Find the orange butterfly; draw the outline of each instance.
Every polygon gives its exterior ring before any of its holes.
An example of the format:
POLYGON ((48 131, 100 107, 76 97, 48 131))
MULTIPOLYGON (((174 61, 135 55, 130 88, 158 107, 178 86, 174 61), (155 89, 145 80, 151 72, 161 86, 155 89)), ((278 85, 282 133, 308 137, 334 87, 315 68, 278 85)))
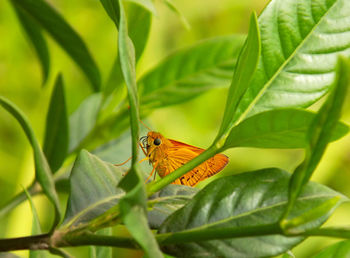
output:
MULTIPOLYGON (((166 138, 157 132, 150 131, 146 136, 140 138, 140 145, 146 157, 146 158, 141 161, 148 160, 153 167, 153 169, 147 181, 156 170, 160 177, 164 177, 194 158, 204 151, 203 149, 177 141, 166 138)), ((221 171, 227 164, 229 160, 228 157, 222 154, 217 154, 174 181, 173 184, 180 184, 190 186, 194 186, 201 181, 221 171)))

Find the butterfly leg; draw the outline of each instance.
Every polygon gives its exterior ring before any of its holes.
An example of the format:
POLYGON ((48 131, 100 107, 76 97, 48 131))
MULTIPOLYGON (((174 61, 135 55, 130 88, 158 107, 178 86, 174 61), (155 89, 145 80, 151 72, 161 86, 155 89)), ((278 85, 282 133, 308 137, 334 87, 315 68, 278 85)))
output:
POLYGON ((151 172, 149 176, 145 181, 146 184, 148 181, 152 176, 155 171, 156 167, 157 167, 158 163, 155 163, 151 172))
POLYGON ((127 163, 127 162, 131 160, 132 156, 130 157, 125 161, 119 164, 114 164, 114 166, 121 166, 127 163))

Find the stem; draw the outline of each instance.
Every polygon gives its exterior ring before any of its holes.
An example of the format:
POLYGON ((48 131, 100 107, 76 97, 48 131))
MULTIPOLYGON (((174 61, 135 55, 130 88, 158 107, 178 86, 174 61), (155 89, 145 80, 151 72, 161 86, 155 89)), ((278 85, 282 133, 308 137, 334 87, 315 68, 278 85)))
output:
POLYGON ((205 228, 207 229, 200 228, 192 230, 187 230, 179 232, 160 234, 155 236, 157 240, 160 245, 174 244, 178 243, 204 241, 218 239, 245 237, 268 235, 281 234, 283 233, 277 222, 272 224, 252 226, 239 227, 211 228, 205 228))
POLYGON ((343 228, 331 227, 327 227, 329 228, 324 228, 314 229, 303 233, 300 235, 307 236, 323 236, 341 238, 350 239, 350 228, 343 228))
POLYGON ((48 234, 41 234, 43 235, 30 236, 26 237, 12 238, 4 239, 0 239, 0 252, 5 251, 22 250, 27 249, 34 250, 38 250, 49 249, 50 245, 50 235, 48 234))
POLYGON ((111 236, 99 235, 88 233, 84 233, 86 234, 74 235, 66 235, 62 240, 62 241, 56 243, 56 247, 79 246, 89 245, 102 246, 113 246, 118 247, 135 249, 139 249, 139 247, 135 241, 131 238, 129 237, 111 236))
POLYGON ((161 179, 148 184, 147 187, 147 192, 148 196, 150 196, 156 192, 160 190, 191 170, 204 162, 215 155, 215 154, 219 153, 221 149, 220 149, 214 145, 210 147, 198 156, 182 166, 177 169, 163 178, 161 179))

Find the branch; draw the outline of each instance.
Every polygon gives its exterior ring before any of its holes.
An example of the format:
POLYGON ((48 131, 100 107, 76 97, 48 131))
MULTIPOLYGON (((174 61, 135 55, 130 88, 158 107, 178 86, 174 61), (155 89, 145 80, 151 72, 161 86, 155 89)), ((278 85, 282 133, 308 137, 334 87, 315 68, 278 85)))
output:
POLYGON ((5 251, 22 250, 27 249, 34 250, 38 250, 49 249, 50 245, 50 235, 48 234, 41 234, 43 235, 30 236, 26 237, 12 238, 4 239, 0 239, 0 252, 5 251))

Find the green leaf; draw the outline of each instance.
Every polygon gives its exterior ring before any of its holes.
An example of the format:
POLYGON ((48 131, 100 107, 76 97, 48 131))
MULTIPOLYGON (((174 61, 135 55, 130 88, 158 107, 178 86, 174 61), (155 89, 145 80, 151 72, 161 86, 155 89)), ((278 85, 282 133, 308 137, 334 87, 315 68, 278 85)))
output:
POLYGON ((128 97, 130 108, 130 124, 132 135, 132 164, 137 163, 138 153, 139 126, 139 107, 137 89, 136 81, 135 60, 135 50, 132 42, 128 35, 128 26, 124 9, 122 2, 119 0, 120 16, 119 28, 118 39, 118 52, 122 73, 127 87, 128 93, 128 97))
POLYGON ((285 0, 271 0, 258 19, 261 37, 261 53, 257 70, 246 92, 238 104, 237 111, 233 120, 237 123, 252 115, 264 111, 284 107, 305 107, 312 104, 327 93, 334 79, 334 69, 339 52, 349 57, 350 49, 350 21, 348 17, 350 10, 350 2, 346 0, 309 0, 305 1, 285 0))
POLYGON ((46 40, 42 34, 41 29, 35 21, 31 18, 32 17, 15 5, 13 5, 16 12, 18 18, 22 26, 33 46, 39 59, 41 66, 43 78, 43 86, 46 82, 49 74, 50 66, 50 57, 48 48, 46 40))
MULTIPOLYGON (((30 205, 33 216, 32 225, 32 235, 38 235, 42 233, 39 218, 36 209, 31 196, 25 188, 24 191, 26 195, 30 205)), ((30 250, 29 255, 30 258, 42 258, 47 257, 47 253, 46 251, 30 250)))
POLYGON ((143 8, 147 10, 154 15, 158 14, 157 13, 154 5, 152 1, 153 0, 127 0, 125 1, 131 2, 143 7, 143 8))
POLYGON ((200 190, 197 188, 180 185, 171 184, 162 189, 162 190, 151 196, 148 202, 149 209, 148 214, 148 219, 151 229, 158 229, 168 216, 183 206, 189 201, 193 198, 194 194, 200 190))
MULTIPOLYGON (((224 148, 241 147, 276 148, 303 148, 307 146, 306 134, 315 114, 311 112, 303 110, 290 108, 280 109, 267 111, 251 116, 232 129, 225 143, 224 148)), ((333 141, 342 137, 349 132, 349 127, 343 123, 338 122, 332 134, 331 139, 333 141)))
POLYGON ((330 246, 323 250, 319 253, 316 255, 312 257, 314 258, 325 258, 334 257, 341 258, 345 258, 350 256, 350 240, 344 240, 330 246))
MULTIPOLYGON (((303 240, 301 237, 287 237, 280 235, 279 231, 258 231, 266 225, 274 225, 278 223, 278 219, 288 201, 288 185, 290 174, 277 168, 270 168, 217 179, 208 185, 195 195, 193 199, 183 207, 168 217, 159 230, 161 234, 156 238, 161 239, 163 234, 162 250, 171 255, 193 257, 257 257, 274 256, 285 252, 303 240)), ((296 216, 312 210, 322 205, 334 197, 343 197, 333 206, 334 210, 346 197, 320 184, 309 182, 298 199, 292 213, 296 216)), ((326 220, 327 216, 321 216, 302 226, 306 228, 317 228, 326 220)))
POLYGON ((120 188, 116 188, 122 177, 122 171, 117 167, 100 159, 84 150, 82 150, 75 161, 70 177, 70 190, 66 213, 63 223, 63 227, 73 227, 80 224, 87 223, 101 214, 116 204, 124 193, 120 188))
MULTIPOLYGON (((135 50, 135 58, 137 63, 143 52, 147 42, 151 26, 152 16, 148 11, 138 5, 134 4, 130 4, 128 9, 127 18, 127 22, 129 29, 129 36, 134 44, 135 50)), ((123 94, 121 93, 122 86, 122 73, 118 55, 113 65, 106 85, 104 88, 105 95, 109 95, 114 89, 118 91, 119 95, 123 94)), ((110 16, 115 23, 118 29, 119 19, 119 6, 116 0, 109 2, 103 0, 102 3, 106 11, 110 16), (118 10, 118 15, 115 14, 118 10)), ((118 101, 114 101, 116 105, 120 103, 118 101)))
POLYGON ((224 115, 220 129, 217 138, 218 139, 223 136, 225 137, 229 132, 233 125, 235 121, 233 120, 234 116, 237 111, 237 106, 240 101, 247 90, 250 83, 255 72, 257 68, 258 63, 261 49, 260 41, 260 37, 258 23, 257 18, 255 13, 253 13, 250 19, 250 23, 248 35, 237 62, 237 66, 235 70, 229 91, 226 104, 224 115))
POLYGON ((51 171, 47 161, 40 147, 40 145, 28 120, 25 116, 13 103, 6 99, 0 96, 0 105, 6 110, 11 113, 21 126, 29 141, 33 149, 34 156, 35 170, 35 178, 40 184, 42 188, 44 193, 48 198, 54 206, 55 210, 55 216, 53 225, 51 230, 53 230, 60 220, 61 215, 58 197, 56 192, 54 183, 51 171))
POLYGON ((116 25, 118 28, 119 26, 120 12, 118 0, 100 0, 100 1, 108 15, 116 25))
MULTIPOLYGON (((144 250, 146 257, 153 258, 163 257, 153 234, 148 225, 147 217, 146 204, 146 193, 143 181, 138 172, 132 170, 128 172, 128 173, 118 186, 122 188, 127 192, 125 196, 121 199, 119 204, 122 220, 128 229, 131 234, 142 248, 144 250)), ((135 167, 131 168, 135 170, 135 167)))
POLYGON ((46 128, 44 144, 43 151, 53 172, 57 171, 61 166, 67 154, 68 148, 69 133, 68 124, 68 117, 65 98, 63 78, 61 74, 57 77, 51 99, 49 108, 46 119, 46 128))
POLYGON ((101 81, 99 69, 89 52, 84 42, 78 34, 73 29, 56 10, 43 0, 11 0, 14 5, 33 19, 45 29, 70 56, 82 70, 90 81, 95 91, 99 90, 101 81))
POLYGON ((138 168, 138 150, 139 128, 139 106, 136 82, 135 61, 135 50, 132 42, 128 35, 128 27, 122 0, 119 0, 120 14, 118 40, 119 58, 123 75, 128 91, 128 97, 130 108, 130 123, 132 139, 132 164, 131 169, 118 186, 126 191, 125 195, 120 201, 119 205, 122 220, 131 234, 142 248, 144 251, 147 257, 163 257, 152 232, 148 226, 146 207, 146 193, 144 183, 140 172, 138 168))
POLYGON ((155 108, 180 103, 195 97, 204 92, 215 87, 229 85, 238 56, 243 43, 243 36, 238 36, 234 35, 214 38, 206 40, 184 49, 175 52, 162 61, 154 68, 142 77, 139 81, 139 85, 141 97, 141 101, 143 108, 155 108))
POLYGON ((102 99, 102 93, 95 93, 90 96, 83 101, 78 108, 69 118, 69 153, 76 151, 81 143, 88 135, 95 126, 98 114, 102 99))
POLYGON ((320 109, 313 120, 308 130, 307 135, 308 145, 306 149, 305 160, 296 169, 291 179, 289 190, 289 202, 281 223, 282 227, 289 225, 287 221, 289 212, 301 190, 307 182, 316 168, 331 138, 334 129, 341 115, 342 106, 345 99, 348 87, 350 83, 350 77, 349 73, 350 69, 349 61, 341 57, 340 56, 338 63, 336 77, 333 89, 326 101, 320 109))
POLYGON ((135 49, 135 55, 136 63, 140 58, 145 48, 148 38, 150 31, 152 21, 152 17, 151 13, 146 10, 142 7, 136 4, 131 4, 127 10, 127 14, 128 34, 134 45, 135 49))
MULTIPOLYGON (((112 249, 111 247, 97 246, 90 246, 90 258, 112 258, 112 249)), ((111 236, 112 234, 112 228, 105 228, 98 231, 97 234, 111 236)))

